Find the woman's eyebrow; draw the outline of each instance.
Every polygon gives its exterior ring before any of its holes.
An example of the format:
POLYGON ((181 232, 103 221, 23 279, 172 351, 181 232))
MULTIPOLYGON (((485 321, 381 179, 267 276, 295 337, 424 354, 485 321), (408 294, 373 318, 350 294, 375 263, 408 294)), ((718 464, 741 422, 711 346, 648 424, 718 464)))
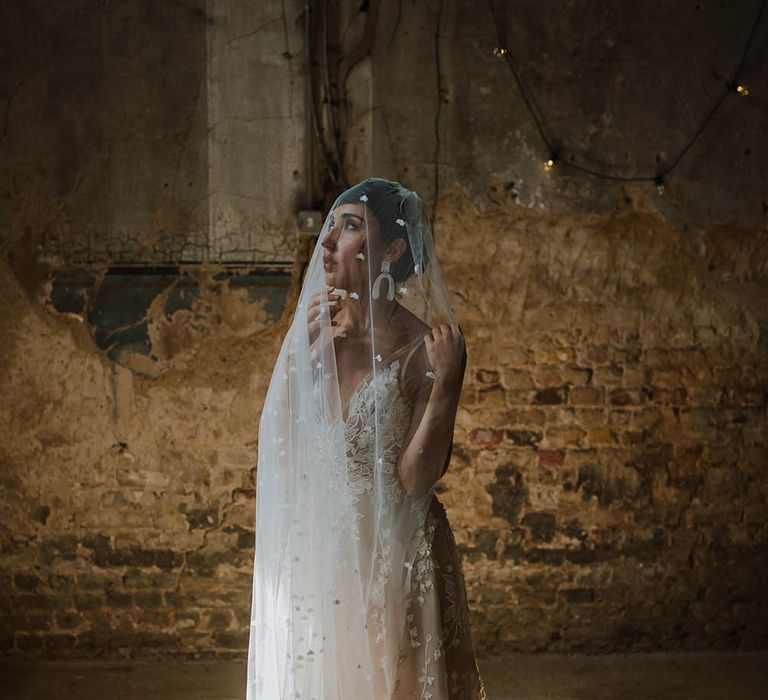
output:
POLYGON ((365 220, 360 216, 353 213, 342 213, 341 216, 343 218, 349 218, 353 217, 361 220, 361 221, 365 220))

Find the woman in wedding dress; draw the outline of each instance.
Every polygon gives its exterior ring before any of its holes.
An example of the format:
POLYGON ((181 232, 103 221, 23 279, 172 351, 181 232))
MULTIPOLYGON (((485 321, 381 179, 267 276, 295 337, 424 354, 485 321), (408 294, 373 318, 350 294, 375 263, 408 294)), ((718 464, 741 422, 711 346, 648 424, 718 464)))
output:
POLYGON ((420 197, 396 183, 371 177, 341 194, 328 214, 306 272, 294 317, 276 362, 260 420, 254 579, 248 661, 247 700, 403 700, 412 698, 474 700, 486 697, 473 652, 461 561, 445 512, 432 488, 449 466, 456 413, 466 362, 464 340, 441 275, 427 218, 420 197))

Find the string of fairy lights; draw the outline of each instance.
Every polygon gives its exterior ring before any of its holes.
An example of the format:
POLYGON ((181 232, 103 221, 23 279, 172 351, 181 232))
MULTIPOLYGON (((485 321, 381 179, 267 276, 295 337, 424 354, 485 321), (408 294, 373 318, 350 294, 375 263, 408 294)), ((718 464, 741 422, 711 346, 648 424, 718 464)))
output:
POLYGON ((576 161, 574 156, 565 157, 563 151, 554 145, 554 140, 549 138, 543 124, 544 119, 539 116, 541 112, 532 96, 530 89, 526 86, 501 26, 496 8, 493 0, 488 0, 497 35, 497 43, 492 52, 494 56, 505 61, 513 75, 522 96, 549 153, 542 165, 545 171, 551 172, 559 163, 602 179, 625 181, 654 181, 659 195, 664 193, 665 178, 676 168, 687 151, 694 145, 709 122, 729 95, 747 97, 751 92, 743 80, 743 72, 745 61, 764 10, 766 0, 762 0, 737 67, 733 72, 734 78, 724 83, 724 91, 715 102, 692 136, 672 161, 653 175, 622 175, 606 172, 576 161))

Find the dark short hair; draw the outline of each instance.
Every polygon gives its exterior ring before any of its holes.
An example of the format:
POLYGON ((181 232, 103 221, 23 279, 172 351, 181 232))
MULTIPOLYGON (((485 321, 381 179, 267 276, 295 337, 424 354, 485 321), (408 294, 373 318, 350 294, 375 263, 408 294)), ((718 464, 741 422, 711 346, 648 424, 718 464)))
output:
MULTIPOLYGON (((401 237, 406 242, 406 248, 402 255, 391 265, 390 272, 395 282, 403 282, 414 273, 414 256, 409 228, 412 234, 425 225, 425 214, 420 200, 416 194, 396 182, 380 178, 367 178, 346 190, 337 199, 333 207, 343 204, 365 204, 376 218, 381 241, 385 245, 401 237), (366 200, 360 199, 365 194, 366 200)), ((424 258, 423 238, 419 236, 422 247, 419 258, 424 258)))

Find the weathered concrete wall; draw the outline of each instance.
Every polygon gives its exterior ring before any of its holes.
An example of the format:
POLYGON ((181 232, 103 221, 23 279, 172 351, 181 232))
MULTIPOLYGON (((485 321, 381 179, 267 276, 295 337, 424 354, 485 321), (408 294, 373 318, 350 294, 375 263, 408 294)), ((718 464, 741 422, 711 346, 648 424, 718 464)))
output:
MULTIPOLYGON (((523 205, 553 212, 611 212, 623 183, 593 177, 561 164, 549 173, 541 165, 550 155, 507 64, 492 53, 499 43, 490 6, 495 6, 508 51, 513 56, 549 139, 562 149, 561 158, 614 175, 651 177, 674 162, 733 79, 760 3, 643 4, 547 0, 481 3, 438 0, 432 3, 400 2, 395 9, 380 2, 366 41, 370 69, 351 72, 345 94, 369 93, 350 108, 350 125, 366 129, 361 133, 351 128, 347 167, 353 181, 372 170, 407 183, 429 200, 457 185, 467 187, 470 196, 483 198, 488 182, 504 179, 523 205)), ((659 197, 654 182, 643 183, 640 190, 658 200, 655 205, 668 221, 715 223, 737 221, 764 225, 768 205, 766 163, 768 144, 758 136, 768 131, 768 115, 761 97, 768 93, 768 33, 760 22, 740 75, 752 91, 751 98, 730 94, 700 136, 665 181, 665 193, 659 197)), ((338 32, 341 57, 359 47, 361 30, 352 32, 345 21, 338 32)))
POLYGON ((2 89, 5 100, 2 127, 0 186, 0 238, 6 246, 31 237, 43 252, 69 261, 150 262, 173 259, 201 259, 207 245, 206 81, 205 0, 183 3, 150 3, 133 0, 119 3, 85 2, 54 2, 2 3, 3 50, 2 89))
POLYGON ((252 3, 237 0, 103 3, 95 1, 54 3, 37 0, 27 3, 4 3, 0 10, 3 32, 2 90, 5 104, 0 127, 0 240, 8 247, 31 236, 43 254, 68 262, 150 264, 174 262, 246 262, 287 261, 293 257, 296 212, 308 204, 305 92, 301 54, 302 36, 300 6, 275 1, 252 3))
POLYGON ((303 73, 303 28, 298 3, 274 0, 254 2, 239 0, 217 0, 209 3, 207 92, 208 98, 208 144, 210 261, 290 261, 294 255, 297 211, 309 205, 307 156, 310 133, 306 128, 306 84, 303 73))
MULTIPOLYGON (((766 646, 766 465, 768 461, 768 237, 765 228, 765 75, 757 61, 765 34, 759 32, 749 65, 754 100, 731 98, 659 196, 652 184, 621 185, 562 170, 541 171, 542 146, 504 65, 490 53, 496 36, 485 5, 445 1, 441 4, 346 5, 329 16, 329 69, 334 92, 349 71, 337 118, 348 179, 374 174, 399 178, 431 200, 437 191, 436 243, 467 339, 469 361, 458 421, 454 460, 439 489, 463 552, 476 640, 481 651, 755 647, 766 646)), ((0 46, 13 58, 2 76, 6 105, 2 132, 0 314, 0 650, 11 655, 245 654, 253 561, 257 421, 274 360, 291 312, 309 245, 292 231, 295 209, 328 199, 321 157, 310 149, 298 3, 143 3, 2 6, 12 21, 0 46), (287 279, 253 295, 266 264, 282 260, 287 279), (125 278, 105 266, 115 262, 167 265, 125 278), (222 262, 261 262, 237 276, 222 262)), ((549 115, 571 148, 632 169, 653 165, 657 147, 670 155, 712 103, 723 66, 730 66, 756 9, 742 4, 677 11, 612 5, 506 2, 503 24, 549 115), (690 37, 670 68, 667 50, 678 26, 687 25, 690 37)), ((314 61, 310 73, 319 96, 322 66, 314 61)))

